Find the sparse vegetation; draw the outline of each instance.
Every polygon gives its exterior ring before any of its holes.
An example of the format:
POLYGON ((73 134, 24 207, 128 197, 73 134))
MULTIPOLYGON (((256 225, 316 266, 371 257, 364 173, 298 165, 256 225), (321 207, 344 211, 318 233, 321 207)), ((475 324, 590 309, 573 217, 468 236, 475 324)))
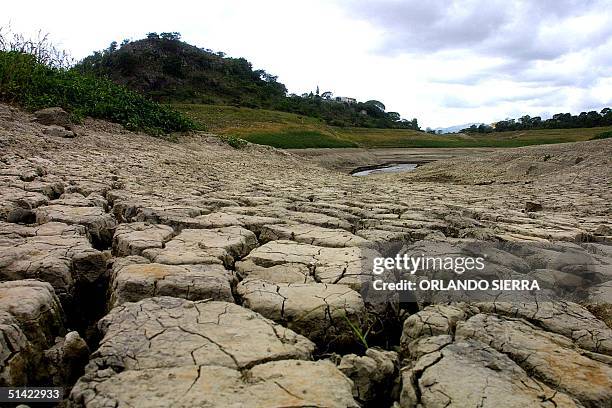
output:
POLYGON ((346 321, 359 343, 367 350, 369 347, 368 343, 367 338, 369 334, 371 327, 367 329, 365 334, 360 327, 352 322, 349 318, 346 313, 343 316, 344 320, 346 321))
POLYGON ((68 68, 75 63, 69 53, 56 47, 51 41, 49 35, 39 31, 33 38, 28 38, 19 33, 13 32, 11 25, 0 27, 0 51, 10 52, 14 52, 31 55, 38 62, 49 67, 58 68, 68 68))
POLYGON ((245 140, 237 137, 231 136, 227 137, 222 137, 222 141, 223 139, 227 144, 236 149, 240 149, 245 147, 246 146, 248 142, 245 140))

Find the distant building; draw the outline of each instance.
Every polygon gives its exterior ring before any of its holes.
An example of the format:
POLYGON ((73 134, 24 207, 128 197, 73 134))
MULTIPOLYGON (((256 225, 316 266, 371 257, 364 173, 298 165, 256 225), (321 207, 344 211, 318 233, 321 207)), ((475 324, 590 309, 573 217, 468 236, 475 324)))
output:
POLYGON ((345 97, 343 97, 340 96, 335 98, 335 99, 337 102, 341 102, 345 103, 352 104, 357 102, 355 98, 345 97))

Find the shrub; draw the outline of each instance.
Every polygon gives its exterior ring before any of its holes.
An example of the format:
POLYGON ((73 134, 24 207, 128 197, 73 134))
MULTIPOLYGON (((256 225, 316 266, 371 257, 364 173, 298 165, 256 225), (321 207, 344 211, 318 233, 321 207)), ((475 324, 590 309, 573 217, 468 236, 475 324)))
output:
POLYGON ((244 148, 247 144, 248 143, 246 140, 233 136, 230 136, 226 137, 222 137, 222 141, 223 139, 227 144, 236 149, 240 149, 244 148))
POLYGON ((155 135, 172 132, 195 129, 194 123, 180 113, 168 107, 156 103, 124 87, 105 79, 85 75, 63 68, 53 68, 36 61, 35 56, 15 51, 0 51, 0 100, 11 103, 17 103, 30 111, 59 105, 76 117, 90 116, 119 123, 131 130, 142 130, 155 135))
POLYGON ((590 140, 596 140, 601 139, 612 138, 612 131, 607 131, 605 132, 599 133, 599 134, 591 138, 590 140))

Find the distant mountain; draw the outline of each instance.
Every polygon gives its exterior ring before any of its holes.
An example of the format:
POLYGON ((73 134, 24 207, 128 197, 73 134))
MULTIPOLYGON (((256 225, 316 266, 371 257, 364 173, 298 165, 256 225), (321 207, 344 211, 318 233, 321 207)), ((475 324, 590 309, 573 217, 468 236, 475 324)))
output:
POLYGON ((450 127, 442 128, 437 128, 433 129, 437 132, 440 131, 444 134, 447 133, 454 133, 458 132, 463 129, 468 128, 473 125, 477 126, 481 124, 481 122, 474 122, 472 123, 468 123, 459 125, 455 125, 450 127))

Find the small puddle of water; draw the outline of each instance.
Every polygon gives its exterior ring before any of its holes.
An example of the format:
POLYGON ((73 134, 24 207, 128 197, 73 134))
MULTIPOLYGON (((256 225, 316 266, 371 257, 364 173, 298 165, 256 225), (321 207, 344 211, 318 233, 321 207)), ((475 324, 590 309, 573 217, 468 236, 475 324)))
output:
POLYGON ((398 173, 403 172, 412 171, 417 168, 417 164, 411 163, 402 163, 398 164, 390 164, 378 166, 373 167, 362 170, 356 169, 358 171, 351 172, 351 176, 367 176, 372 174, 391 173, 398 173))

